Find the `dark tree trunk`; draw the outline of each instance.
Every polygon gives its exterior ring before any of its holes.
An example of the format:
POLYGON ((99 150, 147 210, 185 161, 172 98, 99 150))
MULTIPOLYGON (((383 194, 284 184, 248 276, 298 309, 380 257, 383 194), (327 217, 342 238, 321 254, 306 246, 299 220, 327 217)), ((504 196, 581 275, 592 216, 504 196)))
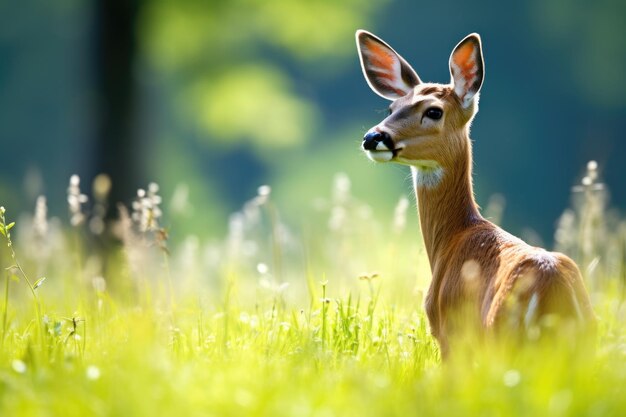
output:
MULTIPOLYGON (((95 154, 92 174, 107 173, 113 182, 109 201, 112 208, 119 202, 128 202, 133 196, 138 184, 138 179, 141 175, 138 157, 138 136, 136 100, 136 86, 134 74, 134 68, 137 52, 137 18, 141 0, 97 0, 95 14, 96 31, 95 36, 96 47, 94 52, 96 69, 96 134, 94 150, 95 154)), ((117 216, 116 210, 109 210, 109 216, 117 216)))

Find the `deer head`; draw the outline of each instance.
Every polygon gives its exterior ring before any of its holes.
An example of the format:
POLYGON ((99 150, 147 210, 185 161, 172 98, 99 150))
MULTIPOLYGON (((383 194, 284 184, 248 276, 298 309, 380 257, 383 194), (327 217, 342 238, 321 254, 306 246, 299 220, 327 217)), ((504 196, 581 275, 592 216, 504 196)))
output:
POLYGON ((454 166, 460 158, 466 158, 470 147, 468 135, 469 124, 477 111, 478 94, 484 78, 484 68, 480 36, 474 33, 467 36, 454 48, 449 60, 451 79, 450 84, 424 83, 408 63, 385 42, 369 32, 359 30, 356 34, 357 45, 364 75, 371 89, 383 98, 392 101, 387 117, 368 131, 363 140, 362 147, 370 159, 377 162, 396 162, 412 166, 421 173, 423 185, 432 186, 438 183, 446 169, 454 166))

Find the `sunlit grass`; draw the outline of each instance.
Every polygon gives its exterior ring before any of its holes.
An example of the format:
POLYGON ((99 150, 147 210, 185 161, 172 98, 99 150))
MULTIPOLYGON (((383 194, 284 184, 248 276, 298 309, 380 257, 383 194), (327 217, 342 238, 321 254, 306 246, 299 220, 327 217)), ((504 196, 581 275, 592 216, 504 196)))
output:
MULTIPOLYGON (((585 247, 595 275, 606 275, 591 284, 599 325, 596 353, 576 351, 569 346, 552 345, 466 344, 453 360, 442 365, 421 304, 429 280, 428 265, 417 233, 405 230, 404 216, 415 216, 404 199, 387 219, 374 219, 367 205, 351 196, 347 177, 338 175, 331 194, 309 212, 301 233, 283 224, 268 187, 261 188, 258 195, 230 218, 229 234, 222 242, 204 243, 191 236, 172 246, 162 224, 157 186, 140 193, 131 213, 122 214, 120 222, 91 230, 88 216, 59 229, 40 212, 6 231, 13 217, 9 209, 2 220, 3 242, 0 261, 6 270, 1 287, 0 416, 175 416, 342 416, 471 415, 500 416, 623 415, 626 411, 626 333, 622 265, 606 264, 585 247), (109 250, 102 247, 114 235, 123 243, 109 250)), ((583 236, 590 231, 573 223, 559 232, 583 236)), ((595 246, 597 256, 613 249, 595 246)), ((574 215, 590 208, 584 204, 573 211, 574 215)), ((613 232, 611 242, 621 241, 617 231, 613 232)), ((73 217, 84 208, 74 206, 73 217)))

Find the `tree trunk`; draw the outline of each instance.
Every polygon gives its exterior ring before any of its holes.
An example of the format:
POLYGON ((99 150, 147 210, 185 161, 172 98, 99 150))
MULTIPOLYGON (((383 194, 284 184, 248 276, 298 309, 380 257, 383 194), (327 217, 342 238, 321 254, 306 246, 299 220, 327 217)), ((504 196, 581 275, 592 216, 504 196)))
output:
MULTIPOLYGON (((136 100, 136 85, 134 75, 134 68, 137 51, 137 18, 141 0, 97 0, 95 14, 96 31, 95 36, 96 48, 94 52, 96 68, 96 133, 95 137, 93 175, 100 173, 107 173, 113 182, 109 202, 113 209, 119 201, 127 203, 133 196, 141 175, 138 157, 139 148, 136 100)), ((116 210, 109 210, 109 217, 117 215, 116 210)))

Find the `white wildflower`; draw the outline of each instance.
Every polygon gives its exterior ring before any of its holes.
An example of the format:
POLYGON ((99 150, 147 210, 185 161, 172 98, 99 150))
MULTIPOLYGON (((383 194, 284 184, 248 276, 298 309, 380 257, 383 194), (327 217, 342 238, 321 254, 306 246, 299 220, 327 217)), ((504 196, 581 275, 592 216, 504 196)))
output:
POLYGON ((68 196, 67 198, 70 214, 70 222, 72 226, 78 226, 85 222, 85 215, 82 211, 82 205, 88 201, 87 195, 81 193, 80 188, 80 179, 78 175, 75 174, 70 177, 70 182, 67 191, 68 196))
POLYGON ((11 364, 13 370, 17 373, 22 374, 26 371, 27 367, 25 363, 21 360, 17 359, 14 359, 11 364))
POLYGON ((401 233, 405 229, 407 220, 407 211, 409 207, 409 199, 405 196, 401 196, 394 210, 393 230, 397 233, 401 233))
POLYGON ((155 231, 159 229, 158 219, 162 216, 162 212, 159 206, 162 201, 161 197, 157 194, 159 190, 159 186, 155 183, 150 183, 147 191, 143 189, 139 189, 137 192, 137 199, 133 202, 132 207, 133 209, 132 218, 138 226, 141 232, 151 231, 155 231))
POLYGON ((261 196, 269 196, 271 192, 271 187, 268 185, 260 185, 262 186, 258 187, 258 195, 261 196))
POLYGON ((505 386, 510 387, 514 387, 518 385, 520 383, 521 379, 521 375, 519 371, 514 369, 510 369, 505 372, 503 376, 503 382, 505 386))
POLYGON ((244 205, 244 212, 252 208, 257 210, 262 206, 268 202, 271 192, 271 187, 268 185, 262 185, 258 187, 256 196, 244 205))
POLYGON ((92 209, 92 217, 89 222, 90 231, 96 235, 99 235, 103 233, 105 229, 105 219, 108 207, 107 200, 112 185, 110 177, 105 174, 99 174, 94 179, 92 186, 92 190, 95 203, 92 209))
POLYGON ((333 182, 333 200, 337 203, 344 203, 350 199, 351 182, 347 174, 339 172, 335 176, 333 182))
POLYGON ((267 264, 263 263, 258 263, 257 266, 257 271, 262 275, 264 275, 268 273, 269 271, 267 264))
POLYGON ((96 380, 100 378, 101 374, 101 372, 99 368, 93 365, 91 365, 86 368, 86 375, 87 379, 92 380, 96 380))
POLYGON ((35 212, 33 220, 33 231, 36 237, 39 238, 44 239, 47 235, 49 228, 47 218, 47 204, 45 196, 39 196, 36 201, 35 212))

